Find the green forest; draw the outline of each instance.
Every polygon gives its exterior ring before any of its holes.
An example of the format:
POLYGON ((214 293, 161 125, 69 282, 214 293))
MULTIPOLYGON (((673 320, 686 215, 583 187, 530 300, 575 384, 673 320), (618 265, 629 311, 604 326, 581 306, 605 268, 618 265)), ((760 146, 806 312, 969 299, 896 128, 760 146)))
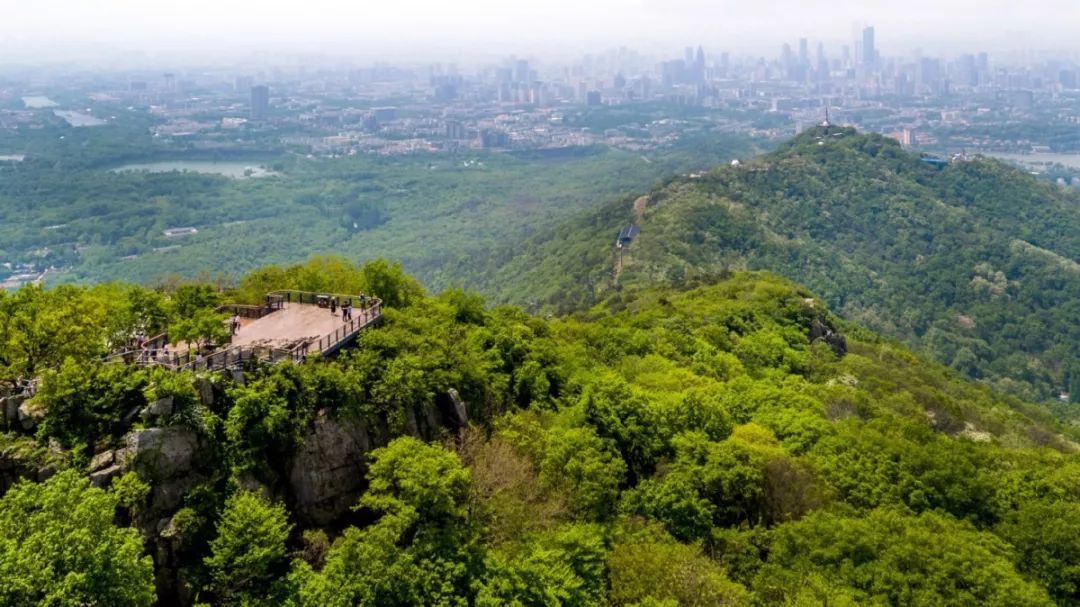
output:
MULTIPOLYGON (((758 271, 693 272, 598 295, 593 304, 559 316, 538 316, 457 288, 430 294, 399 265, 380 260, 359 266, 339 258, 318 258, 297 266, 261 268, 224 293, 207 283, 30 287, 0 295, 0 383, 40 377, 34 396, 3 399, 6 430, 0 436, 0 605, 594 605, 641 606, 710 605, 1080 605, 1080 432, 1055 420, 1044 408, 994 390, 829 311, 836 294, 824 297, 775 274, 758 271), (230 373, 192 373, 103 362, 102 356, 136 332, 154 332, 208 313, 224 301, 257 301, 269 288, 375 294, 384 300, 383 323, 337 357, 246 368, 230 373)), ((901 156, 895 159, 931 188, 950 181, 901 156)), ((723 169, 701 183, 675 182, 669 188, 713 190, 735 175, 723 169)), ((996 165, 974 164, 961 170, 994 172, 996 165)), ((791 203, 791 214, 816 215, 791 203)), ((866 154, 842 145, 836 154, 866 154)))
MULTIPOLYGON (((361 260, 382 257, 400 260, 409 271, 435 289, 461 284, 474 275, 469 260, 489 249, 516 246, 519 241, 612 198, 650 187, 670 174, 703 169, 736 156, 752 154, 759 148, 745 136, 688 135, 669 147, 641 153, 594 145, 561 155, 507 154, 483 150, 387 157, 370 155, 312 158, 282 151, 279 143, 223 152, 154 145, 145 116, 120 110, 120 120, 87 130, 57 124, 44 129, 0 130, 0 149, 25 153, 23 162, 0 163, 0 263, 29 264, 39 269, 53 268, 45 279, 51 284, 121 280, 148 283, 179 277, 237 280, 246 272, 268 264, 300 262, 313 253, 338 254, 361 260), (241 178, 191 171, 120 170, 127 162, 186 161, 249 163, 273 171, 267 177, 241 178), (197 234, 168 237, 165 229, 195 227, 197 234)), ((0 267, 0 279, 14 272, 0 267)))
POLYGON ((887 137, 833 127, 812 129, 763 156, 698 175, 672 177, 644 197, 630 195, 529 239, 526 255, 507 249, 492 252, 470 286, 501 300, 559 313, 593 305, 614 291, 650 286, 660 279, 678 283, 734 270, 768 270, 806 285, 839 315, 897 339, 966 375, 1027 400, 1057 400, 1064 394, 1080 397, 1080 195, 995 160, 977 157, 946 163, 928 162, 887 137), (613 248, 619 230, 632 222, 640 228, 640 235, 624 249, 613 248))

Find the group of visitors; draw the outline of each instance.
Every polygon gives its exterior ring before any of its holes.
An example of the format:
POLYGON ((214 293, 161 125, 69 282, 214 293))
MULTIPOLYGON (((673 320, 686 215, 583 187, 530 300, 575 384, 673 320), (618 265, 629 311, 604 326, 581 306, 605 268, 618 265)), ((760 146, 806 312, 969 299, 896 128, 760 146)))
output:
POLYGON ((169 362, 169 348, 167 343, 162 344, 159 349, 157 343, 146 338, 144 334, 140 333, 136 338, 136 344, 138 352, 138 362, 144 364, 152 362, 165 363, 169 362))
MULTIPOLYGON (((329 299, 329 307, 332 315, 336 316, 338 308, 340 307, 342 320, 346 322, 353 320, 353 306, 351 297, 346 298, 344 302, 339 303, 337 296, 329 299)), ((360 293, 358 297, 361 310, 366 310, 369 299, 364 293, 360 293)))

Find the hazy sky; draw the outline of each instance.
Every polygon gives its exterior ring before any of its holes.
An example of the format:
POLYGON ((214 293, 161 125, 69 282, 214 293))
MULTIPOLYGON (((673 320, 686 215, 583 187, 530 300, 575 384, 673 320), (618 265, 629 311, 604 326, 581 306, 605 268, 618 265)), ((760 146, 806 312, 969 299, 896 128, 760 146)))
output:
POLYGON ((1080 47, 1074 32, 1080 28, 1080 0, 538 0, 530 2, 499 0, 0 0, 0 47, 9 57, 77 47, 88 56, 127 48, 151 52, 263 50, 286 52, 319 50, 332 54, 445 59, 517 52, 574 54, 624 44, 649 50, 676 49, 687 44, 703 44, 707 49, 774 53, 782 43, 803 35, 835 47, 851 40, 855 21, 877 26, 879 48, 884 54, 905 53, 919 46, 929 51, 969 49, 1018 50, 1080 47))

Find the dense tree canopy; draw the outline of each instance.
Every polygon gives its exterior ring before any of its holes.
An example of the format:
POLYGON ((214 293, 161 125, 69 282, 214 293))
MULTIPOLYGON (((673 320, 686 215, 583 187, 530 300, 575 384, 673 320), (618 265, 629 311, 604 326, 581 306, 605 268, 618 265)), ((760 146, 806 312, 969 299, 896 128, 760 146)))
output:
POLYGON ((90 487, 88 482, 77 470, 67 470, 40 484, 23 482, 16 485, 0 498, 0 603, 14 607, 87 605, 148 606, 154 603, 153 567, 150 557, 143 554, 142 542, 136 529, 114 527, 113 517, 119 499, 104 490, 90 487))
MULTIPOLYGON (((387 605, 590 605, 957 604, 1002 605, 1076 604, 1080 565, 1075 528, 1080 491, 1076 428, 1060 425, 1042 408, 996 392, 835 317, 808 290, 766 273, 745 273, 673 287, 624 291, 577 315, 545 320, 511 307, 487 307, 480 297, 457 289, 427 296, 390 263, 368 266, 386 288, 406 294, 358 344, 333 358, 248 366, 242 374, 175 372, 107 361, 75 341, 55 351, 56 366, 43 368, 37 396, 22 402, 36 429, 17 415, 0 436, 0 561, 4 604, 83 604, 99 592, 113 604, 144 604, 158 596, 181 604, 387 605), (49 482, 8 485, 11 475, 43 479, 60 470, 49 482)), ((70 291, 75 297, 100 297, 125 314, 88 321, 85 327, 107 349, 110 335, 173 322, 262 289, 297 288, 356 291, 369 287, 364 269, 339 259, 319 258, 304 266, 264 269, 225 295, 201 287, 148 289, 115 285, 70 291)))

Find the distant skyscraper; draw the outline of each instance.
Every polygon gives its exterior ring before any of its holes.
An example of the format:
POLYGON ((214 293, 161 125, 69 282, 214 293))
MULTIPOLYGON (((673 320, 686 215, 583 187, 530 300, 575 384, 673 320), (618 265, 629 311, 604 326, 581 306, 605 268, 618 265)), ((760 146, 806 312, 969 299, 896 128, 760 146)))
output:
POLYGON ((940 92, 941 78, 940 61, 936 58, 929 58, 923 57, 917 65, 917 79, 916 84, 922 89, 918 92, 925 93, 936 94, 940 92))
POLYGON ((819 42, 817 47, 816 56, 816 65, 815 70, 818 82, 822 82, 829 79, 829 64, 824 49, 823 43, 819 42))
POLYGON ((782 46, 781 57, 781 62, 785 70, 791 68, 794 62, 794 55, 790 44, 786 43, 782 46))
POLYGON ((528 82, 530 78, 530 70, 528 60, 517 60, 514 62, 513 75, 514 82, 528 82))
POLYGON ((964 54, 953 64, 953 76, 958 84, 965 86, 978 86, 978 73, 975 56, 970 54, 964 54))
POLYGON ((251 88, 251 118, 254 120, 262 120, 266 119, 269 109, 269 90, 267 86, 263 85, 258 85, 251 88))
POLYGON ((873 26, 868 26, 863 29, 862 34, 862 50, 863 64, 867 67, 872 69, 876 66, 877 58, 877 53, 875 45, 875 31, 873 26))
POLYGON ((799 38, 799 55, 798 59, 801 66, 810 66, 809 57, 808 42, 807 38, 799 38))

